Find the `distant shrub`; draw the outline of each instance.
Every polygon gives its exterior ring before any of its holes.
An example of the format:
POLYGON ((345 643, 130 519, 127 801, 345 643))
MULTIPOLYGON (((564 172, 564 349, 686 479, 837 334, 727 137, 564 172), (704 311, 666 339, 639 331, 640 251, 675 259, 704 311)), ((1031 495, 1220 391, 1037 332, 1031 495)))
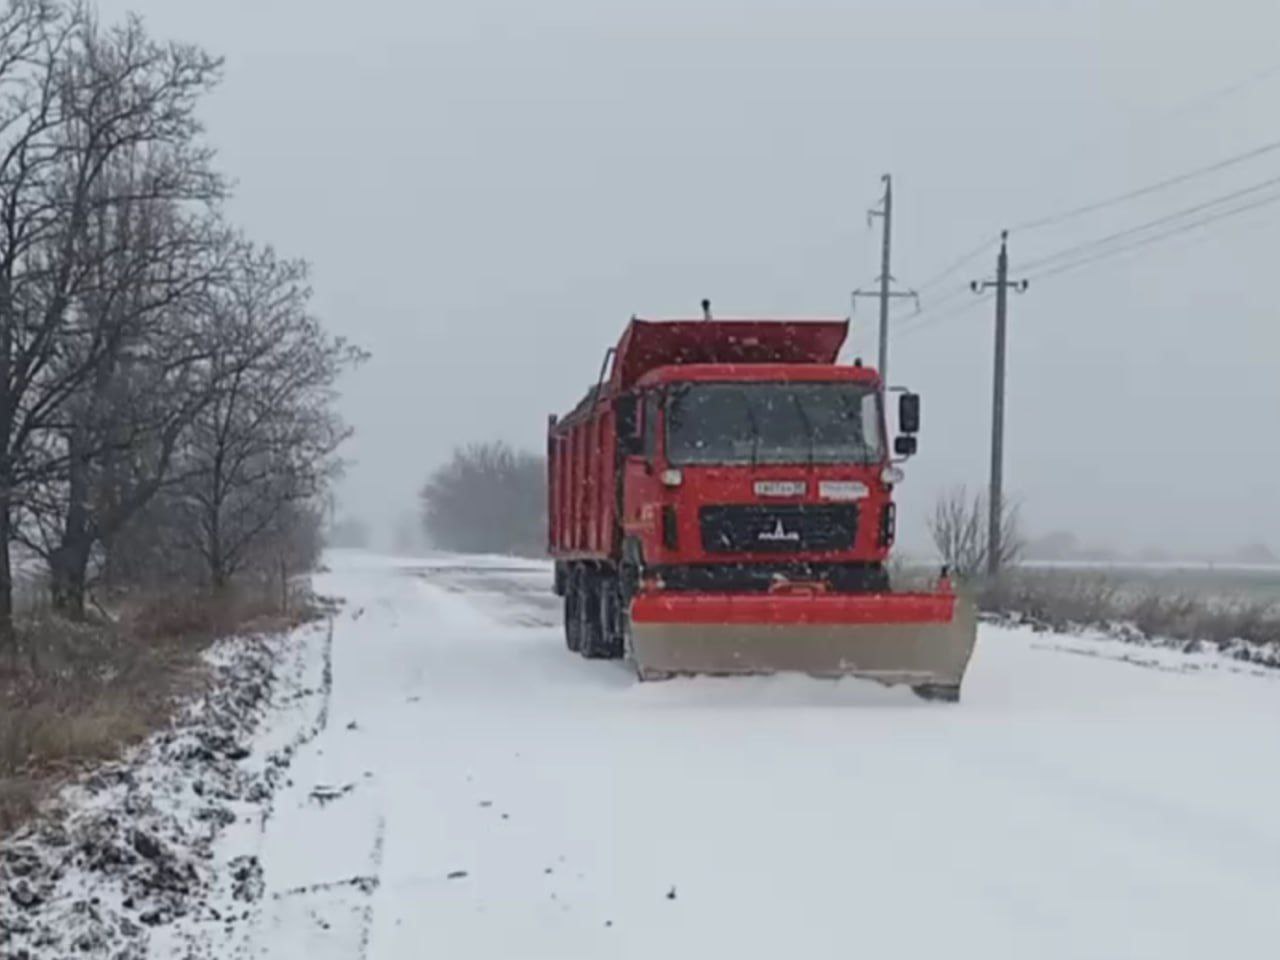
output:
POLYGON ((501 442, 470 445, 454 451, 450 461, 433 472, 422 489, 420 497, 424 530, 432 546, 461 552, 539 555, 546 549, 546 474, 544 458, 527 452, 517 451, 501 442))

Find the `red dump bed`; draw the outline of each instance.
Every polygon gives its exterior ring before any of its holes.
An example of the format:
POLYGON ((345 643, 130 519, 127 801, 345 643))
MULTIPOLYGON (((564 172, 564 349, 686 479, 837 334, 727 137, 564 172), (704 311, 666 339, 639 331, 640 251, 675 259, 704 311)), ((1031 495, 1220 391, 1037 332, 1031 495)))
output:
POLYGON ((782 363, 793 364, 834 364, 848 333, 848 320, 717 320, 712 322, 697 320, 650 321, 633 319, 618 344, 610 386, 616 391, 629 390, 647 371, 669 365, 782 363))

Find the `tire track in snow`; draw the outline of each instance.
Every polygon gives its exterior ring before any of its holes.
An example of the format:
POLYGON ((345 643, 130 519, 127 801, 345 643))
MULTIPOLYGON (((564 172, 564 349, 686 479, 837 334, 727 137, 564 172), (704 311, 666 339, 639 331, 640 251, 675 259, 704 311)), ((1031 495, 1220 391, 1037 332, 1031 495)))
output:
POLYGON ((324 652, 324 663, 321 681, 321 706, 314 731, 300 742, 300 746, 311 740, 327 729, 329 718, 333 687, 333 650, 335 630, 333 618, 330 618, 324 652))
POLYGON ((327 632, 323 647, 320 692, 321 702, 315 719, 310 725, 304 725, 294 737, 282 748, 273 753, 268 766, 274 766, 278 778, 270 800, 263 806, 259 822, 259 849, 266 833, 269 821, 274 814, 277 798, 279 793, 278 782, 292 765, 300 750, 313 741, 327 729, 333 685, 333 650, 335 630, 334 617, 328 617, 327 632))
POLYGON ((1032 649, 1109 661, 1142 668, 1177 674, 1211 673, 1218 671, 1243 675, 1269 680, 1280 680, 1280 673, 1272 666, 1244 666, 1238 661, 1216 653, 1211 660, 1199 659, 1193 660, 1190 655, 1165 648, 1154 647, 1148 649, 1166 654, 1169 659, 1162 659, 1152 653, 1145 657, 1138 654, 1090 649, 1063 643, 1032 643, 1032 649))
MULTIPOLYGON (((317 738, 327 725, 332 686, 332 661, 335 627, 334 619, 331 615, 327 620, 326 633, 321 655, 322 664, 320 690, 321 703, 314 720, 309 723, 303 723, 297 733, 270 755, 267 762, 272 788, 270 797, 262 807, 258 820, 258 829, 250 857, 261 865, 263 850, 270 822, 275 813, 278 801, 287 781, 287 774, 302 748, 317 738)), ((238 958, 247 957, 254 951, 262 928, 265 900, 260 898, 253 903, 246 918, 243 939, 233 945, 231 956, 238 958)), ((305 667, 301 659, 296 668, 297 675, 292 680, 302 687, 305 667)), ((316 693, 315 689, 303 687, 295 696, 305 698, 316 693)), ((278 894, 271 899, 280 899, 278 894)))
MULTIPOLYGON (((283 937, 292 944, 304 943, 311 957, 367 957, 374 919, 372 897, 380 885, 385 849, 386 821, 380 810, 366 822, 373 827, 372 848, 367 856, 367 867, 348 874, 340 871, 339 863, 317 864, 318 880, 274 891, 257 907, 249 948, 259 956, 273 956, 271 942, 283 937), (325 870, 338 865, 339 870, 325 870)), ((277 754, 281 781, 287 769, 294 778, 302 776, 324 752, 329 733, 336 676, 334 655, 336 623, 331 617, 321 653, 319 682, 309 691, 319 702, 311 717, 277 754)), ((300 811, 312 807, 315 816, 323 818, 330 802, 315 803, 315 789, 299 788, 290 780, 286 788, 272 797, 268 813, 259 826, 259 848, 281 827, 291 826, 281 807, 297 799, 300 811)), ((350 801, 350 788, 332 799, 339 804, 350 801)), ((275 850, 274 857, 285 854, 283 862, 288 864, 289 850, 275 850)), ((273 857, 263 857, 263 862, 270 867, 273 857)))
POLYGON ((373 896, 381 882, 381 874, 385 852, 386 819, 384 815, 379 815, 375 835, 373 849, 371 854, 369 875, 372 879, 371 889, 365 891, 370 899, 362 907, 361 928, 358 956, 361 960, 367 960, 372 933, 374 918, 374 907, 373 896))

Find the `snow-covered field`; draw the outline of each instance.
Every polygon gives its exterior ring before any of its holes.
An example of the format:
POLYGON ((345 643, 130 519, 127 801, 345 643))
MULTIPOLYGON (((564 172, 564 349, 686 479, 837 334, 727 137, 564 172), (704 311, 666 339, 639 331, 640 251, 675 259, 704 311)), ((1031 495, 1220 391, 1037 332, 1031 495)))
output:
POLYGON ((209 848, 207 904, 151 931, 151 956, 357 958, 854 957, 1095 958, 1273 958, 1280 940, 1280 672, 1222 658, 984 625, 960 706, 932 704, 863 683, 802 678, 700 679, 639 686, 621 664, 583 661, 565 652, 545 565, 493 557, 401 561, 355 553, 335 553, 316 587, 346 600, 331 632, 312 628, 280 653, 286 668, 245 765, 285 757, 265 802, 227 801, 240 818, 209 848))

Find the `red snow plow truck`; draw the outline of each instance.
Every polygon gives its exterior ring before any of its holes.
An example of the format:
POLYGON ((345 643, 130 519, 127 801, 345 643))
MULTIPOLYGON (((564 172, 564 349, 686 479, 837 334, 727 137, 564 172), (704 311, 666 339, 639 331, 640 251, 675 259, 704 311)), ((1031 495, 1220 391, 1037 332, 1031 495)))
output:
POLYGON ((875 369, 837 363, 848 320, 712 320, 706 304, 701 320, 631 320, 617 345, 607 352, 596 383, 568 416, 549 418, 549 551, 555 562, 554 591, 564 599, 565 638, 570 650, 589 658, 628 658, 646 681, 681 674, 744 674, 797 671, 819 676, 858 676, 889 684, 905 684, 927 699, 956 700, 976 636, 971 604, 954 594, 944 572, 931 592, 893 592, 887 567, 896 527, 893 493, 903 474, 896 464, 916 452, 920 405, 918 395, 897 390, 899 435, 889 444, 885 411, 886 391, 875 369))

